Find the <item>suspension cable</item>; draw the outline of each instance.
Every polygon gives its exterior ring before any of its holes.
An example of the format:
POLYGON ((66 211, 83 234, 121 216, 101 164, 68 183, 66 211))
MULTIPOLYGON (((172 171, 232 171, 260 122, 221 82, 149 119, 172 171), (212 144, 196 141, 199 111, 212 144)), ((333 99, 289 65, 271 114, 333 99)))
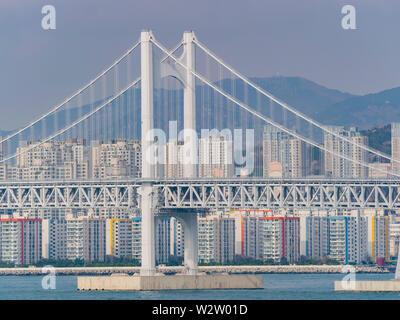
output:
POLYGON ((99 79, 106 74, 113 68, 120 63, 123 59, 134 51, 140 44, 140 39, 136 44, 129 49, 126 53, 116 60, 115 59, 114 63, 102 72, 83 87, 74 93, 74 94, 52 109, 35 120, 30 123, 26 126, 9 135, 0 141, 0 145, 5 142, 9 140, 37 123, 58 110, 93 84, 99 79))
POLYGON ((96 113, 101 110, 106 106, 114 101, 131 88, 135 86, 142 79, 139 77, 131 83, 124 89, 122 90, 113 97, 109 99, 104 103, 98 107, 81 118, 77 120, 70 125, 62 129, 56 133, 39 142, 39 143, 32 146, 4 159, 0 160, 0 164, 15 158, 42 145, 47 142, 55 138, 69 130, 75 127, 96 113))
POLYGON ((206 53, 212 57, 218 62, 243 81, 249 85, 268 98, 277 103, 284 108, 288 110, 304 120, 310 123, 319 128, 325 132, 347 142, 364 150, 372 153, 383 158, 396 162, 400 164, 400 160, 395 159, 387 154, 374 149, 366 145, 360 145, 353 141, 330 130, 325 126, 314 120, 308 117, 301 112, 297 110, 285 103, 281 101, 270 93, 252 82, 246 77, 231 67, 207 48, 200 42, 199 42, 196 37, 193 41, 206 53))
POLYGON ((188 70, 196 77, 200 80, 205 83, 228 99, 254 115, 257 117, 279 129, 303 141, 335 156, 339 157, 343 159, 366 167, 383 173, 392 175, 400 178, 400 174, 398 174, 381 169, 380 168, 371 166, 367 163, 362 162, 353 159, 341 154, 335 152, 326 148, 318 143, 303 136, 285 127, 266 117, 230 95, 224 91, 213 84, 195 71, 185 65, 181 62, 175 57, 171 54, 156 40, 152 39, 151 41, 161 50, 165 53, 177 63, 179 64, 187 70, 188 70))

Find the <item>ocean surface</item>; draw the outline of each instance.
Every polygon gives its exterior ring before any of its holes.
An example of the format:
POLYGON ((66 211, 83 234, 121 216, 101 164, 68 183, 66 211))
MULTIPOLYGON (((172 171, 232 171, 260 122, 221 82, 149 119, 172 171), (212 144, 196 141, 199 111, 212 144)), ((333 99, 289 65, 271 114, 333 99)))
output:
MULTIPOLYGON (((42 276, 0 276, 0 300, 25 300, 38 299, 53 300, 60 299, 67 300, 71 299, 78 300, 84 299, 95 300, 149 300, 153 299, 160 300, 183 300, 187 299, 194 300, 228 300, 235 299, 266 300, 309 299, 315 300, 324 299, 332 300, 385 299, 400 299, 400 293, 384 292, 377 293, 361 292, 356 293, 350 292, 334 292, 334 280, 343 280, 344 274, 264 274, 264 281, 265 288, 261 290, 189 290, 167 291, 129 292, 118 292, 96 291, 86 292, 77 290, 77 276, 56 276, 56 289, 50 289, 46 290, 42 288, 42 276)), ((386 280, 393 279, 394 274, 356 274, 356 280, 386 280)))

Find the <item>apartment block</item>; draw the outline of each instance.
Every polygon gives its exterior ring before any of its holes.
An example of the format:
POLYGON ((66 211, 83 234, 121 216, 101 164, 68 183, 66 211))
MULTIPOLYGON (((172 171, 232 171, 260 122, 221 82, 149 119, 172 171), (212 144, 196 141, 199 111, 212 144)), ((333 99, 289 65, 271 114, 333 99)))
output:
POLYGON ((89 167, 90 159, 89 148, 86 144, 85 140, 81 139, 70 139, 66 141, 50 141, 46 142, 36 141, 23 141, 17 149, 17 160, 15 165, 11 164, 3 164, 0 174, 0 179, 19 180, 34 180, 67 179, 85 179, 89 178, 89 167))
POLYGON ((264 236, 263 243, 263 260, 272 260, 275 262, 280 262, 283 257, 290 263, 292 263, 298 260, 300 256, 300 217, 292 217, 284 216, 276 217, 270 216, 268 217, 263 217, 264 224, 263 229, 264 236))
POLYGON ((106 219, 106 256, 112 256, 118 258, 132 258, 132 252, 133 246, 132 242, 133 238, 133 223, 132 219, 106 219))
POLYGON ((76 218, 66 217, 67 231, 67 259, 72 260, 78 259, 90 262, 95 261, 104 261, 106 253, 106 220, 97 218, 92 218, 82 217, 76 218))
POLYGON ((355 145, 368 145, 368 138, 365 136, 361 136, 360 132, 354 127, 352 127, 347 130, 341 126, 326 126, 330 131, 334 132, 337 136, 332 134, 324 133, 324 148, 331 151, 329 152, 324 152, 324 168, 326 176, 339 177, 347 177, 362 178, 368 176, 368 168, 360 163, 368 163, 368 153, 363 149, 355 145), (340 154, 352 160, 350 160, 334 155, 335 154, 340 154), (345 139, 351 141, 351 143, 344 140, 345 139))
POLYGON ((67 259, 67 223, 65 219, 43 219, 42 222, 42 259, 59 260, 63 260, 67 259))
POLYGON ((42 252, 42 219, 30 219, 8 218, 1 218, 1 259, 2 261, 14 263, 20 265, 27 265, 38 262, 41 258, 42 252))
POLYGON ((142 157, 140 141, 133 140, 115 139, 117 140, 106 141, 93 141, 91 150, 92 160, 92 178, 114 178, 133 177, 137 178, 141 176, 141 169, 142 157))
POLYGON ((264 126, 263 137, 263 177, 303 177, 307 175, 309 166, 306 160, 306 146, 302 141, 270 125, 264 126))
POLYGON ((263 217, 271 212, 271 210, 237 210, 229 212, 235 219, 235 254, 239 256, 250 258, 257 260, 263 260, 263 241, 264 237, 263 228, 263 217))
POLYGON ((184 255, 184 231, 182 223, 177 219, 175 217, 171 217, 170 220, 170 255, 172 256, 183 257, 184 255))
POLYGON ((132 258, 138 261, 141 261, 141 251, 142 246, 141 227, 141 218, 139 217, 133 217, 132 219, 131 217, 132 223, 132 258))
POLYGON ((315 259, 321 259, 327 257, 329 253, 329 220, 327 216, 308 216, 306 217, 301 217, 300 220, 301 238, 305 239, 304 250, 302 250, 301 254, 307 257, 315 259))
POLYGON ((388 213, 383 210, 372 210, 374 211, 366 216, 368 227, 368 255, 372 262, 381 264, 390 260, 390 241, 390 223, 388 213))
POLYGON ((225 263, 229 261, 233 261, 235 257, 235 218, 219 213, 208 216, 198 218, 198 243, 199 261, 207 263, 212 262, 225 263))
POLYGON ((170 245, 171 240, 170 223, 171 217, 156 217, 155 222, 155 237, 156 263, 161 264, 165 264, 168 262, 170 254, 170 249, 171 243, 170 245))
POLYGON ((183 152, 184 154, 183 140, 173 140, 166 143, 166 162, 165 166, 166 166, 165 172, 167 178, 184 178, 184 161, 183 152))
POLYGON ((358 214, 353 216, 333 216, 329 217, 329 257, 344 264, 355 263, 359 264, 367 260, 367 223, 366 218, 362 217, 358 214))
POLYGON ((221 133, 217 134, 210 134, 209 136, 200 138, 198 146, 198 171, 199 177, 211 177, 216 178, 229 177, 233 177, 234 173, 234 166, 233 155, 232 138, 225 134, 221 133))

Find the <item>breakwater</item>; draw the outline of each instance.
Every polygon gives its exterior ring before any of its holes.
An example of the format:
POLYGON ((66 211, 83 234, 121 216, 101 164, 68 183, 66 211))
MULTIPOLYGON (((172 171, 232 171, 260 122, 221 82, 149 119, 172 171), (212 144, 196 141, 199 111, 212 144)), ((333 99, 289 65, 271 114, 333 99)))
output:
MULTIPOLYGON (((262 265, 260 266, 199 266, 199 271, 207 273, 249 274, 253 274, 284 273, 343 273, 343 265, 278 265, 270 266, 262 265)), ((61 275, 109 275, 119 273, 131 275, 140 272, 140 267, 58 267, 54 269, 56 274, 61 275)), ((43 275, 42 268, 30 267, 28 268, 0 268, 0 276, 11 275, 43 275)), ((373 266, 355 266, 355 272, 360 273, 389 273, 394 271, 388 268, 373 266)), ((158 266, 156 270, 160 273, 168 274, 183 273, 183 266, 158 266)))

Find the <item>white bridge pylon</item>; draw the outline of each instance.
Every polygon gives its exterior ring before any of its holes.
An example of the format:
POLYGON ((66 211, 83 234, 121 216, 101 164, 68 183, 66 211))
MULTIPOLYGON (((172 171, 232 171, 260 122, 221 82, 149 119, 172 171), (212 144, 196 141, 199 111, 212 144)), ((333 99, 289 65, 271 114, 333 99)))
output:
MULTIPOLYGON (((141 36, 141 96, 142 150, 142 179, 157 179, 154 166, 155 160, 147 157, 154 157, 154 152, 146 152, 150 149, 155 137, 150 134, 154 128, 154 120, 153 116, 154 106, 153 96, 154 90, 154 84, 153 45, 154 37, 151 31, 142 31, 141 36)), ((193 178, 197 176, 196 164, 197 154, 197 146, 195 143, 196 118, 195 117, 195 78, 192 72, 195 67, 195 52, 194 41, 195 37, 193 31, 183 33, 183 53, 181 60, 184 64, 186 68, 183 74, 170 70, 171 74, 164 70, 164 76, 174 76, 184 85, 184 144, 189 150, 190 159, 184 166, 184 173, 186 177, 193 178)), ((153 187, 151 182, 144 182, 140 188, 142 221, 142 257, 141 276, 151 276, 155 274, 155 247, 154 224, 154 209, 156 204, 154 202, 153 187)), ((184 255, 185 273, 191 275, 196 275, 198 266, 198 257, 197 220, 196 211, 192 211, 185 214, 175 215, 183 224, 185 235, 185 246, 184 255)))

